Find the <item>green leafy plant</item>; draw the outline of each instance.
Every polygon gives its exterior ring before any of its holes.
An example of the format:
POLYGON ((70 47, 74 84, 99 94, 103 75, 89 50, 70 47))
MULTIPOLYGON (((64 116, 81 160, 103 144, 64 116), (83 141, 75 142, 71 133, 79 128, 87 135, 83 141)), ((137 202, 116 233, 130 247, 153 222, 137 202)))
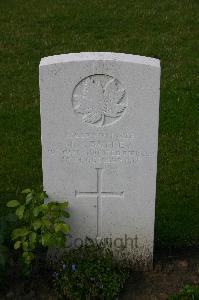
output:
POLYGON ((103 247, 96 245, 84 246, 77 249, 71 249, 62 255, 60 266, 54 270, 56 271, 53 273, 55 286, 57 292, 61 297, 69 299, 116 299, 124 283, 128 276, 128 270, 124 263, 115 259, 111 250, 109 249, 103 249, 103 247))
POLYGON ((18 219, 19 226, 12 231, 11 237, 14 244, 14 249, 17 250, 22 251, 22 259, 26 265, 31 265, 32 261, 36 258, 36 256, 38 249, 43 249, 46 254, 48 248, 60 247, 64 247, 66 239, 66 235, 69 231, 69 225, 64 221, 69 217, 69 213, 65 209, 69 207, 67 202, 55 202, 46 203, 43 201, 47 198, 47 194, 44 192, 37 192, 33 190, 29 189, 22 190, 22 199, 18 201, 19 200, 12 200, 7 203, 8 208, 15 209, 15 213, 18 219))
POLYGON ((199 298, 199 286, 187 285, 178 293, 179 294, 172 295, 167 299, 169 300, 198 300, 199 298))

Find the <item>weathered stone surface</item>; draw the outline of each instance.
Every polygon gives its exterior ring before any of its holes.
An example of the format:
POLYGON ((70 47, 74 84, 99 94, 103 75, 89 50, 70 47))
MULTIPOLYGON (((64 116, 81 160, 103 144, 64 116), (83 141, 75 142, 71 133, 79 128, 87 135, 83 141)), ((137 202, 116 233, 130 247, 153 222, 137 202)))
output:
POLYGON ((40 67, 41 126, 42 134, 42 150, 43 180, 44 188, 51 199, 68 200, 70 204, 71 218, 70 217, 71 230, 70 245, 79 245, 86 236, 94 240, 102 240, 107 239, 120 251, 122 247, 129 253, 132 260, 142 267, 152 262, 154 231, 156 179, 158 136, 159 102, 160 68, 159 60, 145 57, 124 54, 108 53, 80 53, 54 56, 41 59, 40 67))

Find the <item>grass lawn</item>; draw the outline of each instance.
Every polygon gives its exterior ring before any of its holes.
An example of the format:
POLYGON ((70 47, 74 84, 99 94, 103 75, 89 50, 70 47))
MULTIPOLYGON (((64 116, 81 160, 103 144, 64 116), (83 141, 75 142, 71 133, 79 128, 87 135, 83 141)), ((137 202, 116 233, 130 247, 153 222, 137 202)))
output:
POLYGON ((199 192, 197 188, 197 178, 198 174, 197 163, 197 127, 199 94, 198 77, 197 70, 199 65, 197 44, 199 3, 195 0, 164 0, 158 1, 136 0, 107 0, 33 0, 29 1, 21 0, 2 0, 0 4, 1 30, 1 40, 0 53, 1 57, 0 124, 0 199, 1 207, 0 214, 5 213, 4 202, 15 197, 16 190, 20 190, 26 187, 32 187, 36 188, 42 185, 40 132, 38 67, 41 57, 62 53, 86 51, 108 51, 129 53, 160 58, 162 68, 158 167, 157 190, 156 233, 157 246, 181 246, 199 244, 199 192))

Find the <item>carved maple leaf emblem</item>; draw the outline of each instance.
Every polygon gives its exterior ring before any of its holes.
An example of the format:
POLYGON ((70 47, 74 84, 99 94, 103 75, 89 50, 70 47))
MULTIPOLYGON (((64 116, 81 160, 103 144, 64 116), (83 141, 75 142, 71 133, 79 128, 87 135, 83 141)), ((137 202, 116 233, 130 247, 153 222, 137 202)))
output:
POLYGON ((90 78, 85 81, 81 95, 75 95, 78 104, 75 108, 75 111, 84 115, 83 117, 83 121, 91 124, 98 123, 102 126, 105 122, 105 117, 118 118, 126 108, 126 104, 121 102, 125 94, 125 90, 120 88, 116 79, 112 78, 103 86, 100 80, 92 79, 94 78, 90 78))

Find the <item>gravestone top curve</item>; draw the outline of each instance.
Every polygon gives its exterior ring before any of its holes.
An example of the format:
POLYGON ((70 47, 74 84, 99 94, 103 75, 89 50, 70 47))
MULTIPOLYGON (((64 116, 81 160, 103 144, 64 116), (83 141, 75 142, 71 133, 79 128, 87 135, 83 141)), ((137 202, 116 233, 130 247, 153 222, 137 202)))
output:
POLYGON ((160 67, 160 60, 155 58, 148 57, 136 55, 120 53, 108 52, 83 52, 79 53, 73 53, 56 55, 45 57, 41 59, 40 66, 43 66, 52 64, 56 64, 60 63, 87 60, 110 60, 121 61, 131 63, 135 63, 153 66, 154 67, 160 67))

